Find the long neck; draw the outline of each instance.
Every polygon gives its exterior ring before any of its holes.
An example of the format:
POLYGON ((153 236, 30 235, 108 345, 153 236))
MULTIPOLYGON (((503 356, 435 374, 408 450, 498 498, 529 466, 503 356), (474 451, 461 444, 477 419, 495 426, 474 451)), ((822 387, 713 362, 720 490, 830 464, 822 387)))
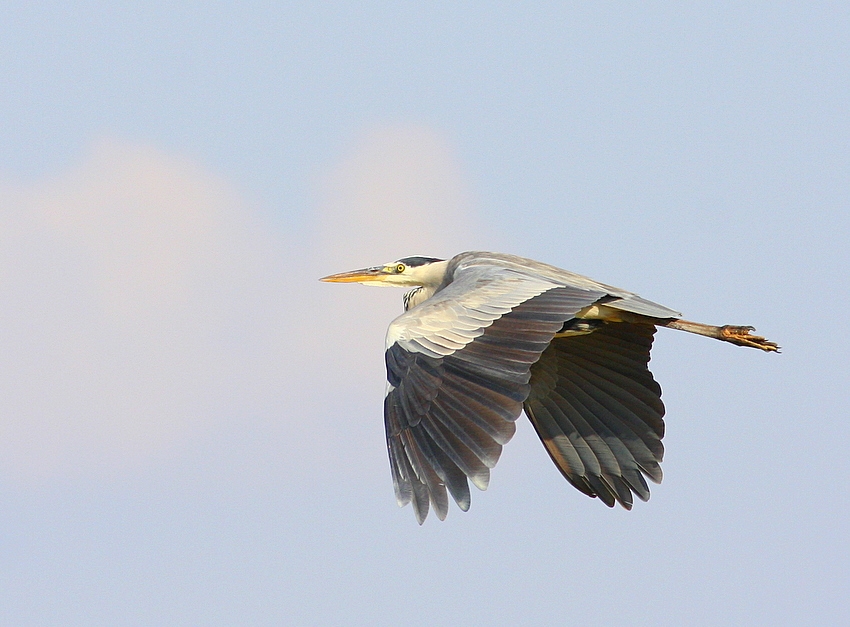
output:
POLYGON ((411 276, 415 283, 425 288, 431 288, 434 290, 441 285, 445 277, 449 261, 443 261, 435 262, 412 269, 411 276))
POLYGON ((403 298, 405 311, 406 311, 420 304, 432 296, 436 291, 437 287, 417 287, 406 293, 403 298))
POLYGON ((420 286, 404 294, 404 301, 405 311, 420 304, 432 296, 444 282, 448 264, 448 260, 445 261, 435 262, 415 269, 414 278, 420 286))

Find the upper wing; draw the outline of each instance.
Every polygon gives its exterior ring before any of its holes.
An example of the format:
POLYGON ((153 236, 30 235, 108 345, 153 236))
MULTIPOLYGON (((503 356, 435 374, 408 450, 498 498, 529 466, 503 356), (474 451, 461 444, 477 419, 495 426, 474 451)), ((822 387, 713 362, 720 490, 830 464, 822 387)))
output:
POLYGON ((463 511, 469 508, 470 498, 467 478, 482 490, 488 486, 490 470, 498 460, 502 446, 514 435, 515 422, 530 391, 530 369, 565 322, 578 311, 605 296, 605 292, 560 285, 500 268, 475 268, 459 273, 451 284, 430 299, 394 320, 388 332, 386 358, 389 387, 385 403, 385 423, 389 456, 397 498, 401 506, 412 501, 418 522, 423 522, 432 503, 439 518, 444 519, 448 508, 447 488, 463 511))
POLYGON ((523 406, 554 462, 571 484, 586 494, 598 497, 610 507, 618 500, 627 510, 633 505, 632 492, 643 500, 649 499, 649 490, 642 474, 658 484, 663 476, 659 464, 663 457, 664 411, 660 388, 647 367, 655 327, 648 324, 613 323, 604 325, 589 335, 556 338, 532 367, 531 392, 523 406))
POLYGON ((668 319, 681 317, 680 313, 667 307, 643 298, 632 292, 596 281, 588 277, 533 260, 501 253, 475 251, 458 254, 450 262, 456 268, 464 271, 477 267, 497 266, 533 276, 537 279, 548 280, 562 286, 604 292, 613 298, 605 304, 612 308, 654 318, 668 319))

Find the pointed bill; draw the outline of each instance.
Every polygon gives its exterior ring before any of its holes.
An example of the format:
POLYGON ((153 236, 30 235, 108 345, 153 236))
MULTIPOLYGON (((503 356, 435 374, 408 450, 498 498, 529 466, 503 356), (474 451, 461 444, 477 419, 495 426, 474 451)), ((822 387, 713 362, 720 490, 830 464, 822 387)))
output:
POLYGON ((383 266, 368 268, 335 274, 324 277, 318 280, 325 282, 348 283, 379 282, 385 281, 389 275, 383 266))

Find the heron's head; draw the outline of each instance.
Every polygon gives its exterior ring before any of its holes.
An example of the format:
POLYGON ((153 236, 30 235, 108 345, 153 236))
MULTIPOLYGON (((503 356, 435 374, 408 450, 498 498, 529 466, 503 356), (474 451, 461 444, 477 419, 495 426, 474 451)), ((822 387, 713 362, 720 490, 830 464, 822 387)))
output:
POLYGON ((409 286, 437 287, 443 280, 448 262, 440 259, 420 256, 412 256, 379 266, 331 275, 319 280, 327 282, 350 283, 357 282, 365 285, 382 286, 409 286))

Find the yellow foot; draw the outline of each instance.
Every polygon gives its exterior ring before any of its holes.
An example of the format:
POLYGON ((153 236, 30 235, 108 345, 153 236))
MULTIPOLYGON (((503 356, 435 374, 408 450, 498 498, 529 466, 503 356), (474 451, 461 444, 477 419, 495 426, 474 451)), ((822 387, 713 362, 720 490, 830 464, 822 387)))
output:
POLYGON ((720 328, 722 339, 736 345, 756 348, 770 352, 779 352, 780 348, 776 343, 767 340, 763 337, 749 334, 756 329, 750 326, 739 326, 727 325, 720 328))

